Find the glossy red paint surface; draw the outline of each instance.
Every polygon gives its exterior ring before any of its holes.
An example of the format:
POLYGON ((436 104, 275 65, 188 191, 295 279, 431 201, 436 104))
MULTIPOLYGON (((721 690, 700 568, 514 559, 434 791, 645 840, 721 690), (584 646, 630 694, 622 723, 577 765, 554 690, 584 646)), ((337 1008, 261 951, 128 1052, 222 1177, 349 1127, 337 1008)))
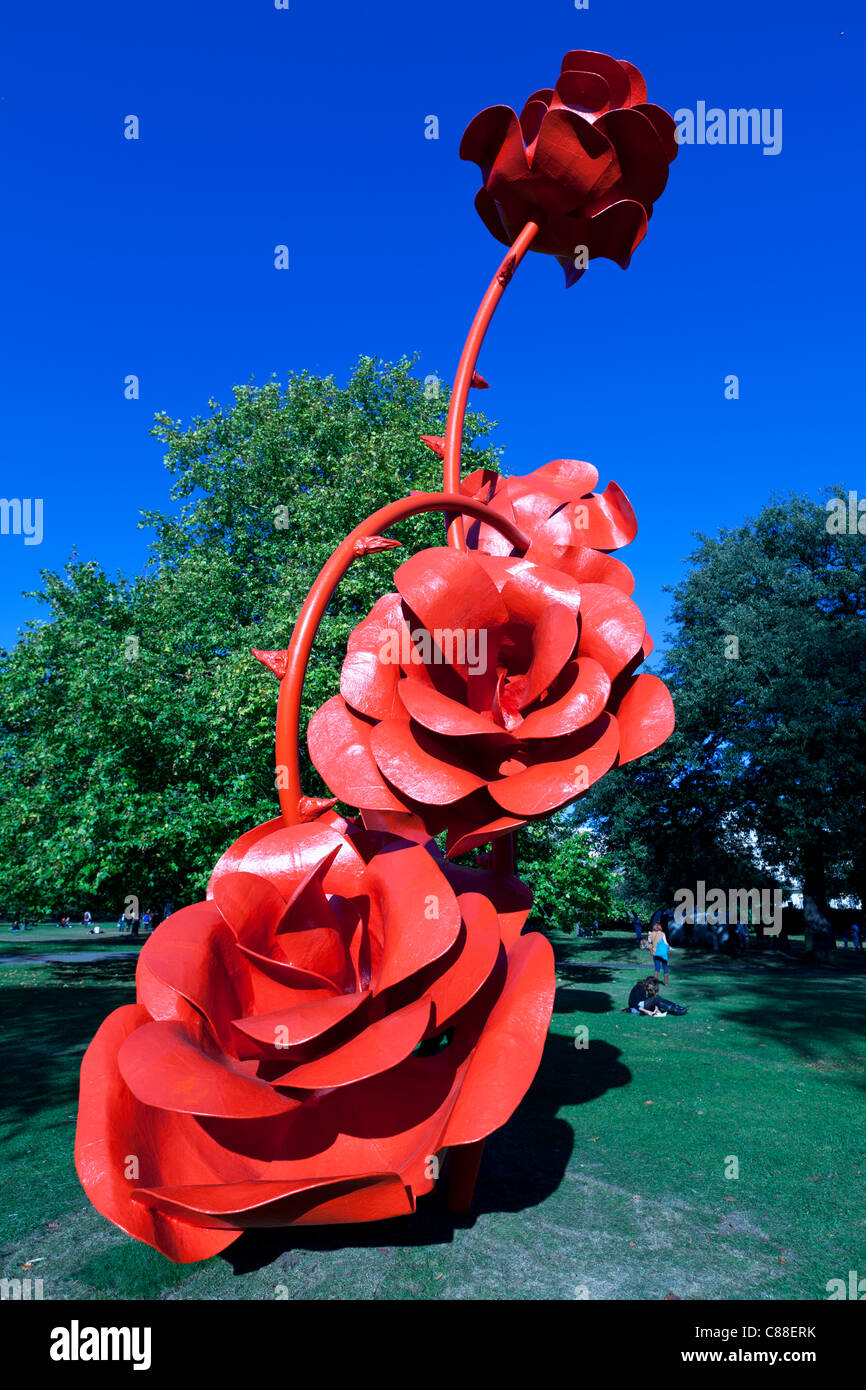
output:
POLYGON ((629 596, 631 577, 624 565, 578 539, 588 534, 612 548, 630 541, 637 527, 627 499, 613 483, 601 494, 590 491, 598 478, 592 466, 563 459, 523 479, 475 474, 463 484, 531 537, 525 558, 509 553, 508 542, 482 522, 469 527, 469 552, 440 547, 415 554, 395 571, 396 592, 382 598, 351 636, 339 690, 310 721, 307 745, 316 768, 340 800, 368 811, 416 816, 431 835, 447 829, 449 856, 512 833, 519 825, 573 802, 611 768, 657 748, 673 729, 673 706, 666 688, 655 676, 634 674, 651 647, 642 615, 629 596))
POLYGON ((462 138, 460 156, 479 165, 483 181, 475 206, 492 235, 510 246, 528 222, 539 224, 533 249, 555 256, 564 268, 567 286, 578 281, 591 258, 606 257, 627 268, 634 249, 645 236, 653 205, 665 188, 669 165, 677 154, 674 119, 660 107, 647 103, 647 85, 632 64, 590 51, 575 50, 566 54, 556 86, 538 91, 528 98, 519 117, 509 106, 488 107, 471 121, 462 138), (586 258, 575 255, 579 247, 585 248, 586 258))
POLYGON ((230 850, 211 883, 212 897, 167 919, 144 945, 137 970, 137 1002, 109 1016, 85 1056, 75 1165, 95 1206, 118 1226, 178 1261, 207 1258, 250 1227, 374 1220, 407 1213, 434 1185, 443 1148, 474 1144, 506 1121, 526 1091, 538 1064, 552 1009, 554 982, 552 948, 540 934, 519 935, 532 897, 518 880, 480 870, 454 870, 423 846, 334 818, 293 829, 262 827, 230 850))

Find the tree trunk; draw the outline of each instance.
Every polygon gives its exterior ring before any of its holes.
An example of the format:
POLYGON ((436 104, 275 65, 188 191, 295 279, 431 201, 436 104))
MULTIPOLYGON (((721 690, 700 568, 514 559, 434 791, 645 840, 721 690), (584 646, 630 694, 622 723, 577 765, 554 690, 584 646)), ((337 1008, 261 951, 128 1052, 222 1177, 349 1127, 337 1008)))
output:
POLYGON ((829 922, 813 896, 804 894, 804 910, 806 958, 810 960, 817 960, 827 964, 830 960, 835 946, 835 937, 829 922))
POLYGON ((826 893, 826 873, 823 846, 819 840, 807 846, 804 857, 803 892, 806 955, 806 959, 829 963, 835 948, 835 936, 827 916, 828 908, 826 893))

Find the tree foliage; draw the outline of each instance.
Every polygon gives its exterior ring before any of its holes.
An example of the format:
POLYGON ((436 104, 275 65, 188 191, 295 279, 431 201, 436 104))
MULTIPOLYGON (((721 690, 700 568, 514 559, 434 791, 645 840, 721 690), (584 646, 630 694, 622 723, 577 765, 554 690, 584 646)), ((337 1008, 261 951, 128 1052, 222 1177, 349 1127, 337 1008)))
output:
POLYGON ((595 920, 601 923, 623 915, 617 900, 617 876, 615 866, 609 857, 599 851, 589 830, 579 825, 572 807, 543 820, 532 823, 520 831, 519 839, 520 851, 519 873, 534 892, 533 914, 547 927, 568 932, 574 931, 578 923, 585 927, 595 920))
MULTIPOLYGON (((278 683, 249 650, 284 648, 309 585, 334 548, 367 514, 410 491, 441 489, 441 463, 419 438, 443 432, 448 390, 424 385, 412 374, 410 361, 383 365, 362 357, 346 386, 306 374, 237 389, 229 406, 210 401, 208 414, 187 424, 159 415, 152 432, 165 446, 176 513, 144 513, 142 523, 155 531, 151 557, 142 577, 109 579, 96 564, 73 557, 62 574, 43 573, 46 621, 31 623, 13 650, 0 655, 0 911, 119 910, 127 893, 160 908, 167 897, 177 905, 201 896, 214 861, 236 835, 278 813, 272 748, 278 683)), ((397 551, 357 561, 339 586, 319 631, 304 691, 304 721, 336 690, 347 636, 389 584, 397 551)), ((392 529, 407 551, 445 541, 442 517, 425 514, 392 529)), ((496 466, 495 450, 477 443, 492 427, 482 414, 467 416, 467 466, 496 466)), ((323 791, 302 746, 306 791, 323 791)))
POLYGON ((866 902, 866 765, 863 751, 866 708, 866 535, 828 531, 828 508, 805 496, 774 497, 755 518, 714 538, 699 536, 687 576, 673 592, 674 636, 660 673, 672 691, 678 724, 673 735, 656 753, 611 774, 586 801, 607 846, 624 868, 626 889, 647 904, 671 901, 675 890, 702 880, 716 887, 802 884, 819 904, 835 893, 853 892, 866 902))

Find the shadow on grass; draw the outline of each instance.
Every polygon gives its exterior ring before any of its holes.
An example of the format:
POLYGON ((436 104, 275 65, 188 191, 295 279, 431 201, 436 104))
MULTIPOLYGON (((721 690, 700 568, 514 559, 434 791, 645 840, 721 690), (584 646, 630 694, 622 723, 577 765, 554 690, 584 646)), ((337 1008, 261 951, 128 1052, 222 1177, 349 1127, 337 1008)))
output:
POLYGON ((43 940, 19 940, 15 934, 8 941, 5 936, 0 936, 0 963, 8 964, 35 956, 74 955, 78 953, 97 953, 109 956, 116 951, 127 952, 143 945, 146 937, 135 938, 128 934, 114 937, 93 937, 88 934, 82 939, 54 938, 43 940))
POLYGON ((38 983, 30 987, 4 985, 0 994, 4 1017, 4 1065, 0 1079, 0 1109, 6 1110, 6 1117, 25 1119, 48 1107, 76 1104, 80 1060, 101 1023, 117 1007, 134 1001, 135 958, 126 957, 97 963, 70 963, 29 966, 28 973, 38 971, 38 983))
POLYGON ((600 1014, 612 1012, 616 1006, 607 992, 596 991, 560 986, 557 990, 554 1011, 558 1013, 575 1013, 600 1014))
POLYGON ((702 986, 711 997, 730 996, 730 1003, 720 1011, 719 1017, 735 1026, 745 1027, 797 1055, 797 1059, 834 1071, 848 1072, 855 1083, 866 1087, 866 1077, 861 1050, 864 1015, 863 977, 861 968, 845 971, 837 962, 826 969, 810 971, 796 967, 789 971, 767 971, 743 972, 729 982, 702 986))
POLYGON ((456 1230, 470 1228, 481 1214, 519 1212, 542 1203, 560 1187, 574 1148, 574 1129, 556 1113, 563 1107, 574 1107, 597 1099, 609 1089, 628 1084, 632 1075, 620 1060, 620 1050, 603 1041, 594 1041, 587 1050, 576 1051, 570 1038, 549 1033, 539 1070, 528 1094, 510 1121, 487 1140, 472 1212, 466 1217, 449 1213, 437 1191, 421 1199, 414 1215, 364 1225, 247 1232, 219 1258, 230 1264, 235 1274, 247 1274, 297 1250, 327 1252, 339 1249, 363 1249, 379 1247, 413 1247, 451 1243, 456 1230))

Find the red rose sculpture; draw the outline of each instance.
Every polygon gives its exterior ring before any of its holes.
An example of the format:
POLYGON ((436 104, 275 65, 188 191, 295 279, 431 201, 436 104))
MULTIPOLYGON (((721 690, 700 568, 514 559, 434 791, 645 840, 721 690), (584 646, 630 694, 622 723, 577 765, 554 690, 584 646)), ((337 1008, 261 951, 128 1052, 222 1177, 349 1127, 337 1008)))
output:
POLYGON ((638 70, 600 54, 567 54, 557 87, 531 97, 520 118, 503 106, 480 113, 465 134, 460 154, 479 163, 485 180, 476 205, 489 228, 510 246, 478 307, 458 364, 443 436, 422 436, 443 459, 443 490, 394 499, 363 519, 326 560, 304 599, 287 649, 254 651, 279 681, 275 748, 281 817, 242 836, 217 863, 206 899, 173 914, 144 945, 137 968, 137 1001, 114 1012, 98 1031, 82 1063, 75 1167, 94 1206, 124 1231, 180 1262, 213 1256, 250 1228, 381 1220, 411 1212, 437 1180, 439 1152, 450 1149, 449 1207, 468 1211, 485 1137, 509 1120, 536 1072, 552 1010, 555 976, 551 946, 539 933, 521 934, 532 896, 513 874, 517 828, 578 798, 607 770, 656 748, 674 728, 672 701, 660 679, 636 670, 651 648, 628 569, 609 553, 629 543, 637 530, 633 511, 616 483, 597 493, 592 465, 561 458, 520 479, 481 470, 461 481, 462 440, 469 391, 487 386, 475 367, 492 314, 530 246, 559 258, 570 284, 582 273, 584 253, 629 263, 676 152, 673 120, 650 104, 638 70), (386 532, 409 517, 435 510, 449 517, 448 544, 410 557, 350 639, 337 694, 314 715, 307 732, 310 754, 334 798, 306 795, 298 747, 304 680, 317 630, 335 588, 352 565, 400 543, 386 532), (484 869, 464 869, 445 861, 431 837, 446 829, 448 857, 498 840, 484 869), (356 823, 334 815, 335 796, 362 812, 356 823))
POLYGON ((387 813, 415 813, 431 833, 448 829, 448 854, 453 856, 505 834, 576 799, 616 763, 625 763, 655 748, 673 729, 673 707, 665 685, 652 674, 632 675, 650 648, 641 612, 622 589, 609 582, 577 581, 564 568, 515 557, 440 548, 419 552, 396 571, 397 592, 383 597, 350 637, 339 692, 312 717, 307 735, 312 761, 335 794, 348 804, 387 813))
MULTIPOLYGON (((629 545, 637 533, 637 519, 625 493, 612 481, 601 494, 593 491, 599 477, 596 469, 588 462, 560 458, 524 476, 508 477, 483 468, 462 479, 461 491, 468 496, 483 501, 491 511, 517 524, 531 540, 525 558, 560 569, 578 581, 607 583, 631 595, 635 580, 626 566, 606 553, 629 545)), ((477 519, 466 529, 467 546, 490 554, 509 555, 513 549, 503 535, 485 522, 477 519)))
POLYGON ((484 183, 476 198, 476 208, 493 236, 510 246, 529 221, 539 225, 533 248, 555 256, 564 268, 567 286, 579 280, 588 259, 607 257, 627 268, 633 251, 645 235, 653 204, 665 189, 669 165, 677 154, 674 120, 660 107, 647 103, 647 87, 639 71, 632 64, 598 53, 576 50, 566 54, 556 86, 532 94, 519 116, 508 106, 489 107, 474 118, 463 135, 460 157, 479 165, 484 183), (585 258, 575 252, 585 247, 585 258))
POLYGON ((103 1023, 83 1061, 75 1167, 96 1209, 126 1231, 180 1263, 212 1256, 249 1228, 377 1220, 410 1212, 435 1183, 438 1150, 477 1142, 508 1120, 537 1069, 552 1010, 554 975, 551 946, 540 934, 519 935, 532 897, 517 879, 444 865, 422 846, 330 819, 288 829, 278 820, 254 829, 229 850, 214 870, 209 900, 185 908, 163 923, 142 949, 137 972, 137 1003, 120 1008, 103 1023))

